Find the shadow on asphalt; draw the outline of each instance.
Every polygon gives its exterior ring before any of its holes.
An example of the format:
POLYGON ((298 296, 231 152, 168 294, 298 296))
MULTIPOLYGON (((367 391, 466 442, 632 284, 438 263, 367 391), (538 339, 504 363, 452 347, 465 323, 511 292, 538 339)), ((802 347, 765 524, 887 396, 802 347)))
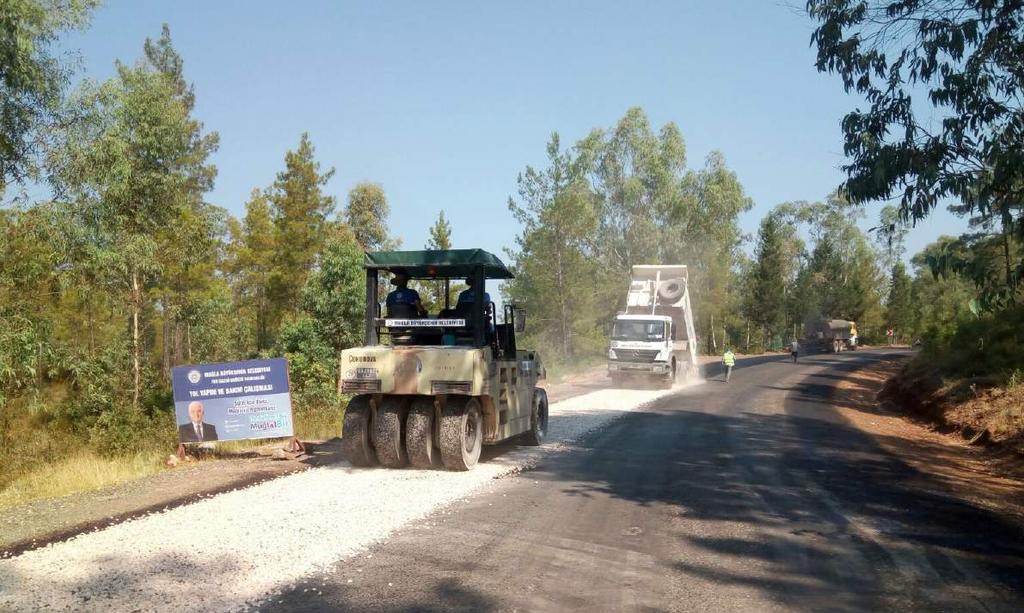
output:
MULTIPOLYGON (((707 556, 676 560, 671 567, 678 573, 723 585, 743 586, 763 591, 791 606, 845 610, 875 609, 892 598, 915 607, 963 608, 967 592, 983 585, 995 609, 1019 609, 1024 599, 1024 533, 1018 523, 977 504, 954 497, 940 478, 921 472, 884 449, 883 443, 906 446, 905 439, 878 439, 834 419, 799 417, 813 411, 833 413, 821 403, 834 392, 829 380, 850 379, 832 370, 788 386, 764 383, 758 387, 787 391, 786 414, 725 416, 706 411, 715 399, 707 395, 668 397, 657 402, 649 411, 632 414, 581 442, 601 452, 573 456, 566 462, 543 464, 533 477, 565 483, 561 491, 569 496, 606 497, 671 508, 684 525, 702 524, 701 535, 680 528, 675 535, 688 549, 746 562, 725 566, 703 563, 707 556), (758 566, 758 572, 741 572, 750 562, 758 566), (719 530, 707 527, 709 521, 724 526, 719 530), (739 523, 745 530, 729 529, 739 523)), ((922 442, 920 459, 942 463, 952 451, 922 442)), ((851 371, 859 366, 852 360, 821 358, 813 362, 851 371)))

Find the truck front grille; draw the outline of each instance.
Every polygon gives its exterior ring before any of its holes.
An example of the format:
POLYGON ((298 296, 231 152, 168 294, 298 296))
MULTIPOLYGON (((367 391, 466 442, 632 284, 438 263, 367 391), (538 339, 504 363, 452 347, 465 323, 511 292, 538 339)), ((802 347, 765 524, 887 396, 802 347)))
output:
POLYGON ((431 394, 454 394, 467 395, 471 394, 472 386, 470 381, 433 381, 431 384, 431 394))
POLYGON ((657 349, 614 349, 618 361, 649 363, 654 361, 659 352, 657 349))
POLYGON ((348 393, 379 393, 381 390, 381 380, 377 379, 373 380, 366 380, 350 379, 342 381, 342 391, 348 393))

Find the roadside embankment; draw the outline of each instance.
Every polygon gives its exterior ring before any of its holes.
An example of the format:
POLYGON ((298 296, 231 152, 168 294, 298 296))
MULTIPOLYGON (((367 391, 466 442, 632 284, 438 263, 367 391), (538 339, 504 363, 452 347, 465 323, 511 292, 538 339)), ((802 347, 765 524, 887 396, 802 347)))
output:
POLYGON ((1024 457, 1024 381, 1015 375, 1010 376, 1004 386, 990 377, 943 377, 936 369, 930 368, 920 358, 898 370, 888 381, 881 394, 882 399, 901 407, 909 413, 932 423, 942 432, 954 434, 971 443, 1024 457))
POLYGON ((927 477, 924 481, 936 484, 975 504, 1024 521, 1024 464, 1019 456, 1003 452, 996 446, 983 447, 972 445, 956 431, 936 427, 936 422, 920 413, 920 407, 910 405, 900 399, 911 396, 894 395, 893 388, 905 385, 906 357, 894 355, 889 358, 856 370, 836 384, 833 401, 840 415, 857 428, 873 436, 882 447, 927 477))

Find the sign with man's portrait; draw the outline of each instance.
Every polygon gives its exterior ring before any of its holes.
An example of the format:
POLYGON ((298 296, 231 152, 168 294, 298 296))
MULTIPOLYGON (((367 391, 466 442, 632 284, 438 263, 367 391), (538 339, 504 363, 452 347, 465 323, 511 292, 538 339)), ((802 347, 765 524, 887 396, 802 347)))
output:
POLYGON ((172 380, 179 443, 194 443, 229 440, 289 437, 294 435, 293 420, 289 386, 287 359, 276 359, 184 366, 173 368, 172 380))

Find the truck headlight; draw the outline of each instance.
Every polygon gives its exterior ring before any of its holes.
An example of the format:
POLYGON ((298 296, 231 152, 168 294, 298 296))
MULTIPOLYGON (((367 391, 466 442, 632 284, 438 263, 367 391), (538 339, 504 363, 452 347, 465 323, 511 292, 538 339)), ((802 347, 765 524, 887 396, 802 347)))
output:
POLYGON ((609 349, 608 352, 608 359, 613 360, 617 359, 617 355, 613 349, 609 349))

